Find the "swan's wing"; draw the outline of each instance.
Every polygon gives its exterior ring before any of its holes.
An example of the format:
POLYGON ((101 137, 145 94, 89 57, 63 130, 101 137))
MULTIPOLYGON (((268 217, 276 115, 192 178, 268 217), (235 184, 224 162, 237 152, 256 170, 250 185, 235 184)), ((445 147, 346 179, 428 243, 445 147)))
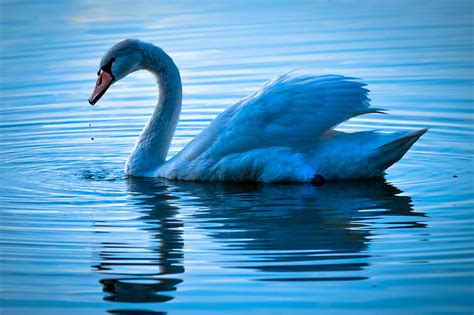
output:
POLYGON ((331 128, 352 117, 367 113, 380 112, 379 109, 369 108, 368 90, 364 88, 365 84, 354 78, 334 75, 320 76, 309 76, 281 75, 263 85, 260 90, 231 107, 216 119, 216 126, 210 126, 215 137, 210 147, 205 150, 208 156, 218 157, 259 148, 278 146, 290 147, 303 149, 314 144, 319 136, 331 128))
POLYGON ((259 91, 233 105, 222 113, 200 134, 179 153, 161 167, 155 175, 170 178, 216 180, 302 181, 309 181, 314 174, 314 170, 307 162, 306 153, 310 154, 317 146, 320 136, 336 125, 354 116, 381 111, 369 107, 368 90, 364 88, 365 84, 356 79, 334 75, 317 77, 307 76, 283 75, 265 83, 259 91))

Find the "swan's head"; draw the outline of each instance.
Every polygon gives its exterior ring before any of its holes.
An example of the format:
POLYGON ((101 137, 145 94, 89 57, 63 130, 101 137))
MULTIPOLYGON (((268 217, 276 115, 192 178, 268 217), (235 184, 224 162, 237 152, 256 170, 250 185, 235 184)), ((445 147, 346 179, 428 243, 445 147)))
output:
POLYGON ((93 105, 100 99, 111 85, 133 72, 141 69, 141 64, 143 52, 142 51, 142 42, 134 39, 127 39, 116 44, 105 53, 100 63, 100 68, 98 72, 98 76, 95 88, 89 100, 89 104, 93 105))

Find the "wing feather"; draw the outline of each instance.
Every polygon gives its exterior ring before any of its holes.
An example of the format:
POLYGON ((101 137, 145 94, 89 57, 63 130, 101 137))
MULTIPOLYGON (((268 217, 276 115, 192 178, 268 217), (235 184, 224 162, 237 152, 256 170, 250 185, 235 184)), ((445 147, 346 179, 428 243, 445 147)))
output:
POLYGON ((276 146, 284 146, 297 149, 311 145, 323 133, 341 123, 355 116, 370 113, 383 112, 383 110, 369 107, 368 89, 365 88, 366 84, 355 78, 336 75, 316 76, 310 76, 286 74, 279 76, 267 82, 255 93, 231 107, 215 120, 219 128, 215 140, 211 147, 206 150, 207 154, 215 157, 260 148, 276 146))

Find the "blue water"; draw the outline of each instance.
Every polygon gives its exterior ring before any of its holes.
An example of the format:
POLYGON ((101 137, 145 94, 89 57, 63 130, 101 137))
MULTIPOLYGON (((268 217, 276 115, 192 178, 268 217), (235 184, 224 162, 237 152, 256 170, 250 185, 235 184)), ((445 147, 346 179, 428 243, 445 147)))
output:
POLYGON ((473 148, 473 47, 473 3, 469 1, 295 1, 181 2, 33 1, 2 1, 0 5, 0 133, 0 203, 0 314, 263 314, 369 314, 470 314, 474 311, 473 148), (304 184, 245 184, 182 182, 125 178, 122 169, 131 147, 156 103, 157 91, 152 75, 139 72, 113 86, 95 108, 86 103, 95 83, 98 64, 103 52, 117 41, 132 37, 152 42, 168 51, 181 69, 184 88, 183 112, 169 155, 175 154, 227 107, 252 92, 273 75, 296 69, 301 73, 324 74, 333 73, 359 77, 369 84, 373 106, 389 109, 391 115, 371 115, 354 119, 338 127, 345 131, 378 129, 388 131, 431 129, 383 179, 358 182, 333 182, 319 188, 304 184))

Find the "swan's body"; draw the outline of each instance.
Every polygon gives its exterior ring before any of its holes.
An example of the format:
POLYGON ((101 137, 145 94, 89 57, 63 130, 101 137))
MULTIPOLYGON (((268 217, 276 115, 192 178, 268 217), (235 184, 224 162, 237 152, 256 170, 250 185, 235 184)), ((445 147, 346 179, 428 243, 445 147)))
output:
POLYGON ((260 90, 225 110, 200 134, 180 152, 166 162, 166 156, 179 118, 182 96, 182 90, 179 72, 171 58, 158 47, 135 40, 126 40, 112 47, 102 59, 99 80, 90 101, 93 105, 110 85, 136 70, 146 69, 154 73, 158 79, 159 89, 159 101, 148 123, 138 139, 125 167, 125 172, 131 176, 162 177, 173 179, 200 180, 261 181, 265 182, 288 181, 307 182, 317 174, 329 179, 344 179, 365 178, 383 175, 384 170, 400 159, 426 130, 386 134, 373 131, 366 132, 344 133, 332 129, 337 125, 353 117, 364 114, 381 112, 381 110, 370 108, 365 85, 356 79, 333 75, 319 77, 287 75, 280 76, 266 83, 260 90), (107 85, 103 84, 101 76, 106 80, 107 85))

